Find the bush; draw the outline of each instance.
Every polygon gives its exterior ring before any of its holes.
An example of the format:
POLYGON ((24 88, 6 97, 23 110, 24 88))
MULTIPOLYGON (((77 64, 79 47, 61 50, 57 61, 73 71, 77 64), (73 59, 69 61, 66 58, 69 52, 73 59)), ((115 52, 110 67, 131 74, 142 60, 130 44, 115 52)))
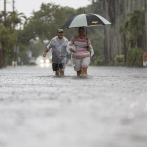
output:
POLYGON ((108 66, 113 66, 114 65, 113 61, 110 61, 108 64, 108 66))
POLYGON ((125 65, 124 64, 124 55, 117 55, 114 60, 116 65, 121 66, 125 65))
POLYGON ((96 58, 92 64, 94 66, 100 66, 104 65, 104 59, 102 58, 97 58, 97 60, 96 58))
POLYGON ((142 67, 143 65, 142 66, 143 62, 142 58, 143 56, 143 49, 141 48, 133 48, 129 50, 128 53, 127 66, 131 66, 134 67, 132 66, 138 67, 142 67))

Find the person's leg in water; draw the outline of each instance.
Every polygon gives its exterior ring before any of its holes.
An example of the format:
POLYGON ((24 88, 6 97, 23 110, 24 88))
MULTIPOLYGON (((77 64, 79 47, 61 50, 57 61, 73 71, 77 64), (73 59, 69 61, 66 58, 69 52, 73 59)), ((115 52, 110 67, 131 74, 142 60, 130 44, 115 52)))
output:
POLYGON ((77 71, 77 77, 81 75, 82 71, 80 70, 81 71, 77 71))
POLYGON ((52 68, 54 72, 55 70, 55 75, 58 76, 59 76, 59 71, 58 64, 56 63, 52 63, 52 68))
POLYGON ((64 76, 64 70, 65 66, 64 68, 65 65, 62 63, 60 63, 59 66, 59 70, 60 76, 64 76))
POLYGON ((87 71, 90 61, 90 57, 85 57, 87 58, 83 58, 82 61, 82 74, 83 76, 87 76, 87 71))
POLYGON ((59 70, 60 76, 64 76, 64 69, 60 69, 59 67, 59 70))
POLYGON ((87 67, 82 67, 82 75, 87 75, 87 67))
POLYGON ((58 76, 59 76, 59 71, 55 71, 55 75, 58 76))
POLYGON ((75 59, 75 64, 74 69, 77 73, 77 77, 79 77, 81 74, 82 73, 81 68, 81 59, 75 59))

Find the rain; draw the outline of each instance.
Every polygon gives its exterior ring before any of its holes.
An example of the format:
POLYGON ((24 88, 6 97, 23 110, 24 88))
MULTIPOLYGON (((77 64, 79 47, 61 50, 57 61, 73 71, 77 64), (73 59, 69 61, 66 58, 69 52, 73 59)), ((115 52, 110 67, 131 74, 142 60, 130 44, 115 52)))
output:
POLYGON ((75 1, 75 4, 58 1, 43 1, 34 5, 30 2, 23 2, 24 5, 28 5, 28 11, 19 8, 19 0, 1 0, 0 3, 0 147, 93 147, 146 147, 147 139, 147 76, 147 0, 116 0, 87 0, 75 1))

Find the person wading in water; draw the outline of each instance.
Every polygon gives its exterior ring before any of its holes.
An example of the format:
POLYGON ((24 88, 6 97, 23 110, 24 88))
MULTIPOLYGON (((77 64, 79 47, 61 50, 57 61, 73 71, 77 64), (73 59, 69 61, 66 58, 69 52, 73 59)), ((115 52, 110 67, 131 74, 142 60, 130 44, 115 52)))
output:
POLYGON ((43 57, 46 57, 47 52, 52 48, 52 68, 54 72, 55 70, 55 75, 57 76, 61 75, 59 76, 64 76, 64 72, 66 61, 67 52, 66 50, 68 43, 68 39, 63 36, 63 31, 62 29, 58 29, 57 32, 57 36, 53 38, 52 39, 46 49, 44 55, 43 53, 43 57))

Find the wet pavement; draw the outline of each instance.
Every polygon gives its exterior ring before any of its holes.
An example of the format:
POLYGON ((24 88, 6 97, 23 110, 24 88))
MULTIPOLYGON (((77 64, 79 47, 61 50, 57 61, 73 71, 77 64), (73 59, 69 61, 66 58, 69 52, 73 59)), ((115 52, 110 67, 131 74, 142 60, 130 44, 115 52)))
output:
POLYGON ((43 67, 45 68, 30 66, 31 67, 25 66, 14 68, 10 67, 0 70, 0 147, 146 147, 147 145, 147 69, 141 68, 109 67, 88 67, 89 78, 76 78, 76 74, 71 67, 67 67, 65 71, 65 77, 55 77, 50 67, 43 67))

